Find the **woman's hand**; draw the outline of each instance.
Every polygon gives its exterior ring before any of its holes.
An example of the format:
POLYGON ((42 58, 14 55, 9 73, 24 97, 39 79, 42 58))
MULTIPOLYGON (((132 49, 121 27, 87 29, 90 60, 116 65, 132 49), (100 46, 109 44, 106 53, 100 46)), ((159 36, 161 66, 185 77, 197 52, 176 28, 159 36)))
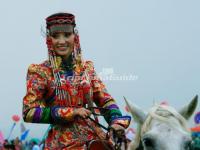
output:
POLYGON ((86 118, 90 116, 91 115, 91 111, 85 108, 77 108, 76 110, 75 108, 74 115, 75 116, 79 116, 83 118, 86 118))
POLYGON ((124 130, 126 129, 120 125, 116 124, 112 124, 111 127, 111 129, 112 127, 115 131, 124 130))
POLYGON ((112 124, 111 126, 110 135, 112 135, 112 137, 115 133, 115 136, 120 137, 124 136, 125 134, 125 128, 120 125, 116 124, 112 124))

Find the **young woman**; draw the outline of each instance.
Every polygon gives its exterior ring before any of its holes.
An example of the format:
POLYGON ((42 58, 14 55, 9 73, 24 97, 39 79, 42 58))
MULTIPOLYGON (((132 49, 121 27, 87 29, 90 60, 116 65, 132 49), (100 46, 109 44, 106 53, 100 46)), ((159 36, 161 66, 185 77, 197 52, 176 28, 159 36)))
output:
POLYGON ((53 150, 62 149, 83 149, 88 141, 99 139, 106 139, 106 136, 103 130, 94 122, 89 118, 93 112, 94 115, 94 104, 99 107, 102 114, 109 125, 115 130, 123 130, 128 127, 130 121, 130 117, 122 115, 115 101, 107 91, 103 83, 97 76, 91 61, 84 61, 81 56, 81 51, 78 34, 75 28, 75 15, 68 13, 56 13, 46 18, 47 30, 47 42, 49 59, 40 64, 31 64, 28 69, 27 80, 27 92, 23 100, 23 115, 24 121, 34 123, 45 123, 52 124, 52 127, 48 134, 45 144, 45 149, 53 150))

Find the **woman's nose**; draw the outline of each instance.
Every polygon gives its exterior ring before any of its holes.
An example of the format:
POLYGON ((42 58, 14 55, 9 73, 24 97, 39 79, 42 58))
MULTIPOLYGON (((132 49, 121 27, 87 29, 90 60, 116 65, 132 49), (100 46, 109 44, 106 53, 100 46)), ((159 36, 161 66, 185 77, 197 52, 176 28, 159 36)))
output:
POLYGON ((63 37, 61 37, 58 39, 58 43, 63 44, 67 42, 67 39, 63 37))

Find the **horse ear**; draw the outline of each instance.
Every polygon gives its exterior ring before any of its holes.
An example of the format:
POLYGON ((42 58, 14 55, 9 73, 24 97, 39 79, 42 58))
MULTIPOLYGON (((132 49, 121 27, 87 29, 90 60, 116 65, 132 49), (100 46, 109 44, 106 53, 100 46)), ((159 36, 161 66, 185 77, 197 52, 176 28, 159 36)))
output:
POLYGON ((198 95, 196 95, 189 104, 183 107, 179 112, 183 117, 187 120, 191 117, 195 110, 197 106, 198 102, 198 95))
POLYGON ((132 116, 135 120, 137 122, 140 124, 143 124, 146 118, 146 114, 145 113, 142 109, 137 106, 132 104, 124 97, 124 99, 129 110, 132 115, 132 116))

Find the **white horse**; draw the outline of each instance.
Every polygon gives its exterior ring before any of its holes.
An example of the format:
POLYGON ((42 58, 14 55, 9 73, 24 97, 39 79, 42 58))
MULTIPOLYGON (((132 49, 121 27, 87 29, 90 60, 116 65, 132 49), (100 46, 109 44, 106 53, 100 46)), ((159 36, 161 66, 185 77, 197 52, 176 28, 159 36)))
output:
POLYGON ((135 121, 137 122, 138 126, 135 139, 131 142, 129 146, 129 150, 164 150, 189 150, 190 148, 191 138, 191 134, 188 126, 187 125, 187 121, 191 116, 196 108, 198 101, 198 96, 195 96, 190 103, 178 111, 171 107, 166 105, 154 105, 147 114, 141 109, 135 105, 131 104, 130 102, 125 99, 125 100, 130 111, 135 121))

